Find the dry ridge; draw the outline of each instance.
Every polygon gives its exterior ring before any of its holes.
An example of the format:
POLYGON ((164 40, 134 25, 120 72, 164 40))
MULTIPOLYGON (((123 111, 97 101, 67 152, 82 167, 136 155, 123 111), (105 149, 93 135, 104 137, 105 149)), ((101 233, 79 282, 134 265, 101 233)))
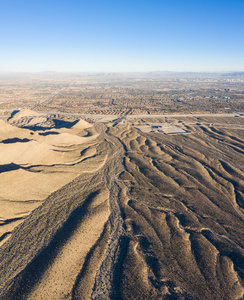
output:
POLYGON ((4 154, 0 168, 0 178, 4 185, 18 177, 15 193, 6 188, 0 193, 0 204, 3 208, 0 223, 2 230, 0 254, 0 299, 6 300, 13 299, 155 299, 244 299, 244 258, 244 141, 242 121, 233 117, 226 122, 224 118, 193 118, 189 121, 183 118, 168 120, 158 118, 155 122, 169 122, 182 128, 186 134, 145 133, 132 126, 146 121, 135 119, 129 124, 125 121, 105 124, 101 123, 89 124, 84 121, 69 121, 61 122, 28 112, 13 115, 9 121, 22 128, 18 128, 2 122, 0 133, 0 152, 4 154), (25 193, 21 187, 25 176, 34 181, 31 186, 25 181, 25 193), (15 153, 25 153, 28 149, 30 145, 32 153, 20 156, 15 153), (14 154, 5 149, 10 145, 16 149, 14 154), (38 186, 37 180, 43 180, 44 185, 38 186))

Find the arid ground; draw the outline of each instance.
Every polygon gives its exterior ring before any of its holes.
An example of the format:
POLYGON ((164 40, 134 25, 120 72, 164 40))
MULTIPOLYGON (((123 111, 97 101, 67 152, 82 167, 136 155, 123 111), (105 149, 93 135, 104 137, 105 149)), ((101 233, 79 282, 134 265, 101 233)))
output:
POLYGON ((82 119, 40 113, 28 110, 13 111, 8 118, 0 121, 0 299, 7 300, 30 299, 34 300, 91 299, 190 299, 194 300, 243 299, 244 291, 244 115, 240 113, 224 115, 139 116, 97 117, 90 123, 82 119))

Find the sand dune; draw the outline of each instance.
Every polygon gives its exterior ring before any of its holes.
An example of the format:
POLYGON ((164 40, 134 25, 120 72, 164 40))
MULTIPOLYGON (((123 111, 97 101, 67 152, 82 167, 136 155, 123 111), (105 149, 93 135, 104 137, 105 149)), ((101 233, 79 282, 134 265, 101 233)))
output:
POLYGON ((11 171, 1 174, 0 175, 0 180, 2 184, 2 187, 0 192, 0 196, 5 199, 13 200, 18 201, 27 201, 35 199, 36 200, 44 200, 48 195, 74 179, 78 174, 70 173, 66 172, 65 175, 59 172, 52 174, 53 175, 43 173, 31 172, 21 169, 17 170, 11 171), (49 183, 51 179, 51 184, 49 183))
POLYGON ((18 128, 14 126, 12 126, 4 121, 0 119, 0 131, 1 139, 6 139, 19 137, 17 138, 31 138, 31 133, 29 130, 18 128))
MULTIPOLYGON (((190 118, 182 117, 174 118, 172 124, 192 134, 169 134, 162 132, 143 132, 138 129, 138 124, 169 123, 169 119, 158 117, 154 119, 130 118, 130 122, 107 127, 100 122, 92 126, 81 120, 69 128, 59 128, 36 131, 32 134, 32 141, 26 141, 28 129, 10 129, 9 125, 0 124, 16 134, 8 137, 22 139, 14 143, 10 141, 0 144, 2 156, 0 179, 4 186, 0 193, 2 239, 0 251, 0 299, 173 299, 244 299, 243 277, 244 273, 244 144, 241 121, 228 117, 227 124, 224 117, 194 116, 190 118), (12 181, 15 188, 9 188, 12 181)), ((8 136, 2 134, 1 139, 6 140, 8 136)))
POLYGON ((32 110, 28 109, 21 109, 23 110, 15 111, 13 112, 11 117, 11 121, 15 121, 19 120, 23 117, 39 117, 41 114, 32 110))
MULTIPOLYGON (((85 171, 91 172, 97 169, 103 162, 104 157, 98 155, 94 157, 96 153, 96 149, 93 144, 97 136, 95 132, 86 137, 77 135, 85 129, 91 128, 91 124, 81 120, 76 123, 72 128, 66 129, 44 130, 34 132, 28 129, 24 129, 13 126, 1 120, 0 125, 0 180, 1 184, 0 195, 0 211, 2 212, 1 219, 4 222, 0 229, 0 243, 2 243, 10 237, 14 228, 21 223, 31 212, 35 208, 42 204, 42 201, 52 193, 68 183, 85 171), (82 166, 83 160, 89 161, 89 167, 82 166), (24 211, 25 217, 19 217, 24 211)), ((27 116, 39 115, 27 110, 14 115, 15 121, 27 116)))

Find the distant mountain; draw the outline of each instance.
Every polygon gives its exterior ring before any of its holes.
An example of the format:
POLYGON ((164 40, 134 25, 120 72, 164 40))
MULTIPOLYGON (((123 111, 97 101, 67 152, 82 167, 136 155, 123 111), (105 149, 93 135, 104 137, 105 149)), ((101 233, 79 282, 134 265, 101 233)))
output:
POLYGON ((226 73, 222 75, 224 76, 230 76, 235 77, 244 76, 244 72, 232 72, 230 73, 226 73))

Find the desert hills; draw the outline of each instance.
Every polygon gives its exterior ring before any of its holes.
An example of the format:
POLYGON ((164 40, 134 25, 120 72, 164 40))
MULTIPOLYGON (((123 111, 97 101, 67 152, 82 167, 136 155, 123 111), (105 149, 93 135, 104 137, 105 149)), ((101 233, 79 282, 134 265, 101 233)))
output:
POLYGON ((60 128, 41 130, 34 131, 29 129, 22 128, 23 123, 28 124, 32 129, 34 124, 40 126, 40 119, 47 127, 47 118, 35 112, 25 110, 17 113, 9 120, 9 124, 0 119, 0 161, 1 169, 0 178, 1 182, 0 201, 1 209, 4 213, 4 217, 2 229, 2 236, 9 237, 13 228, 21 222, 28 214, 28 212, 40 205, 45 198, 51 193, 57 190, 75 178, 81 173, 77 169, 73 168, 73 164, 80 164, 83 159, 95 154, 95 149, 89 144, 87 150, 85 146, 82 150, 87 153, 81 159, 80 150, 77 146, 91 141, 96 138, 96 135, 91 134, 87 137, 77 135, 92 126, 83 120, 79 121, 69 129, 64 128, 60 128), (9 125, 15 122, 21 127, 9 125), (60 169, 55 171, 55 167, 60 169))
POLYGON ((243 280, 244 272, 244 134, 243 116, 224 115, 153 117, 139 116, 89 123, 84 120, 73 119, 26 110, 12 113, 7 122, 0 120, 0 222, 1 228, 0 243, 0 299, 169 299, 243 299, 244 293, 243 280))

